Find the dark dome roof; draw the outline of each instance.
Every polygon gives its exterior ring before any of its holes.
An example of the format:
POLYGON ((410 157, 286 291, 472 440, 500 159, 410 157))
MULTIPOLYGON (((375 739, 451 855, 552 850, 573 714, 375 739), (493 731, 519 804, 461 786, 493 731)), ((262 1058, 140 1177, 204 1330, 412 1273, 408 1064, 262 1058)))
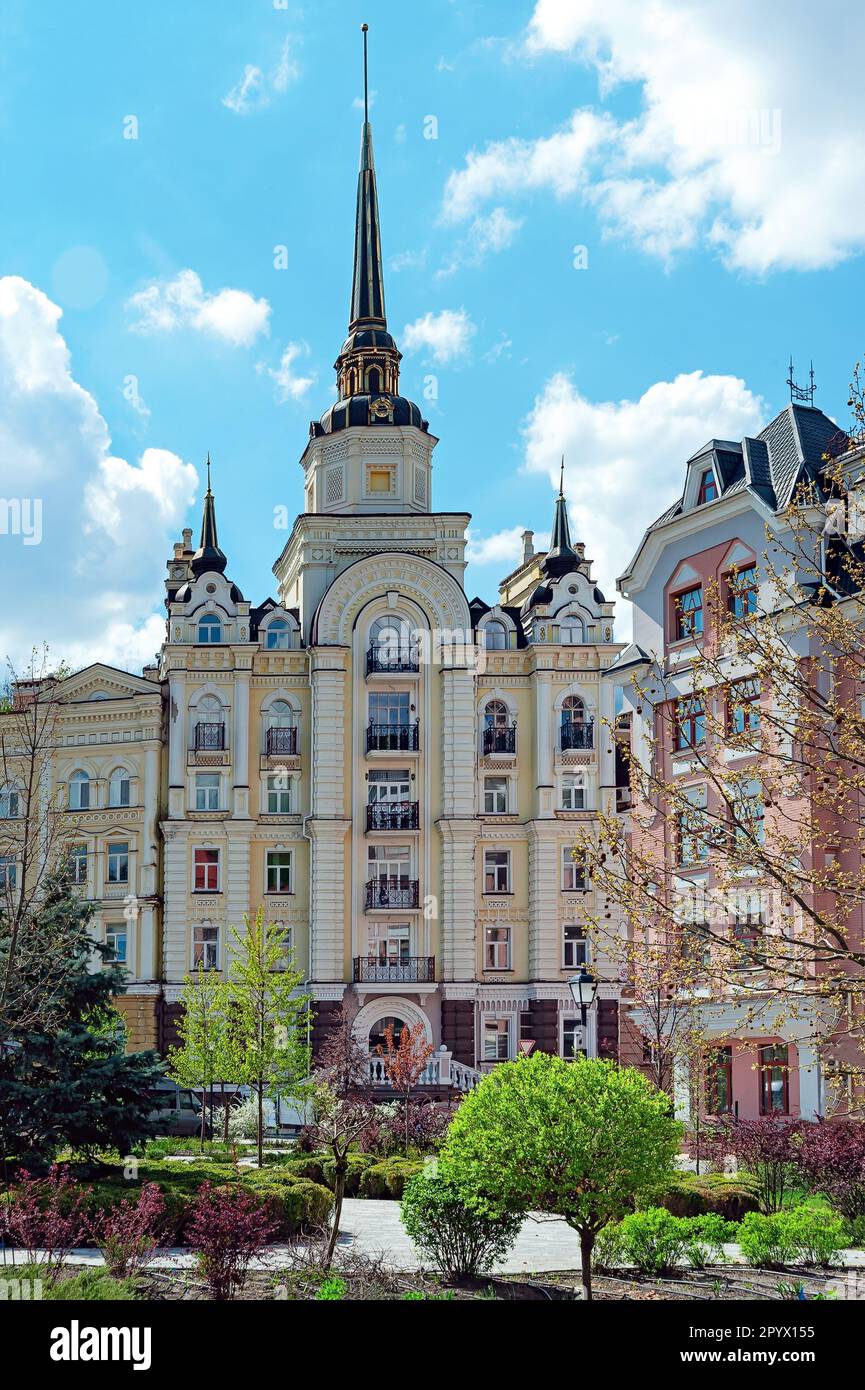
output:
POLYGON ((373 349, 397 352, 396 342, 385 327, 358 327, 350 332, 340 351, 340 357, 350 352, 360 349, 373 349))
POLYGON ((315 435, 328 434, 354 426, 386 426, 390 425, 413 426, 427 432, 429 427, 418 406, 406 398, 385 393, 360 394, 338 400, 323 415, 318 422, 312 422, 311 433, 315 435), (370 413, 370 403, 374 401, 385 400, 393 407, 393 418, 378 418, 370 413))

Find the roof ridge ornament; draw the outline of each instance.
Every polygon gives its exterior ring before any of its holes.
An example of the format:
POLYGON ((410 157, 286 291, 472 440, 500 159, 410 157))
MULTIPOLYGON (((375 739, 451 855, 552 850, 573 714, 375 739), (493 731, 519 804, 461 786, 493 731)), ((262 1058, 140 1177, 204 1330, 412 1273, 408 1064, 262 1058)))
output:
POLYGON ((786 383, 790 389, 790 403, 806 403, 813 408, 816 389, 815 376, 812 359, 810 364, 809 379, 809 386, 801 387, 795 381, 792 354, 789 361, 789 373, 786 383))

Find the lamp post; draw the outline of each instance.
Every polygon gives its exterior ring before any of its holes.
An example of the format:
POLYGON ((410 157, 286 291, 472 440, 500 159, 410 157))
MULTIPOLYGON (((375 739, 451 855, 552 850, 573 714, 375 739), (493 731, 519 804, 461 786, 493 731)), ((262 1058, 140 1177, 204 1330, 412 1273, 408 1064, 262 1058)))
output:
POLYGON ((585 1031, 587 1019, 587 1013, 594 1003, 597 993, 599 981, 588 970, 584 964, 581 973, 573 976, 567 982, 574 1002, 580 1009, 581 1026, 585 1031))

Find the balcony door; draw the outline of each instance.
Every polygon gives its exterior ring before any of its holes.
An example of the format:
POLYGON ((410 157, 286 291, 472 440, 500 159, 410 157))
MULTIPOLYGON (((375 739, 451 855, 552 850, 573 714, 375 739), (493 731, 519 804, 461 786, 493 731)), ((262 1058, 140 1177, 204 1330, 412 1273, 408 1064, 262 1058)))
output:
POLYGON ((368 961, 381 966, 398 966, 408 964, 411 955, 410 928, 407 924, 376 923, 370 923, 368 934, 368 961))
POLYGON ((368 800, 370 805, 407 802, 410 797, 410 774, 408 770, 373 769, 369 774, 368 800))
POLYGON ((370 846, 368 861, 368 881, 377 883, 381 889, 407 889, 410 881, 410 848, 406 846, 383 846, 370 846))

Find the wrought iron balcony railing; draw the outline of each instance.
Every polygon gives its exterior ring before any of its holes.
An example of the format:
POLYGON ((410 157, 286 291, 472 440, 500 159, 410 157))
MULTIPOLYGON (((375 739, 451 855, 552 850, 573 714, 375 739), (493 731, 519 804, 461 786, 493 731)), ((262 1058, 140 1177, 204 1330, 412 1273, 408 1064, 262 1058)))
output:
POLYGON ((367 805, 367 830, 390 831, 404 831, 419 829, 419 802, 405 801, 381 802, 367 805))
POLYGON ((576 722, 569 722, 561 724, 561 747, 562 751, 592 749, 594 745, 594 721, 590 719, 582 723, 576 722))
POLYGON ((197 722, 195 726, 194 739, 194 745, 195 751, 221 751, 225 749, 225 724, 219 720, 210 722, 197 722))
POLYGON ((419 901, 419 881, 403 878, 386 880, 382 879, 374 879, 367 882, 366 889, 366 910, 383 908, 417 909, 419 901))
POLYGON ((516 722, 509 726, 494 726, 485 728, 483 732, 483 751, 484 755, 503 753, 516 753, 516 722))
POLYGON ((369 648, 366 660, 366 674, 377 673, 415 673, 419 671, 420 648, 411 645, 399 646, 383 643, 369 648))
POLYGON ((383 984, 398 983, 433 983, 435 979, 435 957, 409 957, 398 960, 383 960, 373 956, 354 957, 354 982, 383 984))
POLYGON ((268 729, 266 733, 266 751, 269 756, 280 754, 294 756, 297 752, 297 739, 298 731, 296 727, 274 727, 268 729))
POLYGON ((417 751, 419 747, 419 720, 412 723, 371 723, 367 725, 366 742, 366 751, 417 751))

